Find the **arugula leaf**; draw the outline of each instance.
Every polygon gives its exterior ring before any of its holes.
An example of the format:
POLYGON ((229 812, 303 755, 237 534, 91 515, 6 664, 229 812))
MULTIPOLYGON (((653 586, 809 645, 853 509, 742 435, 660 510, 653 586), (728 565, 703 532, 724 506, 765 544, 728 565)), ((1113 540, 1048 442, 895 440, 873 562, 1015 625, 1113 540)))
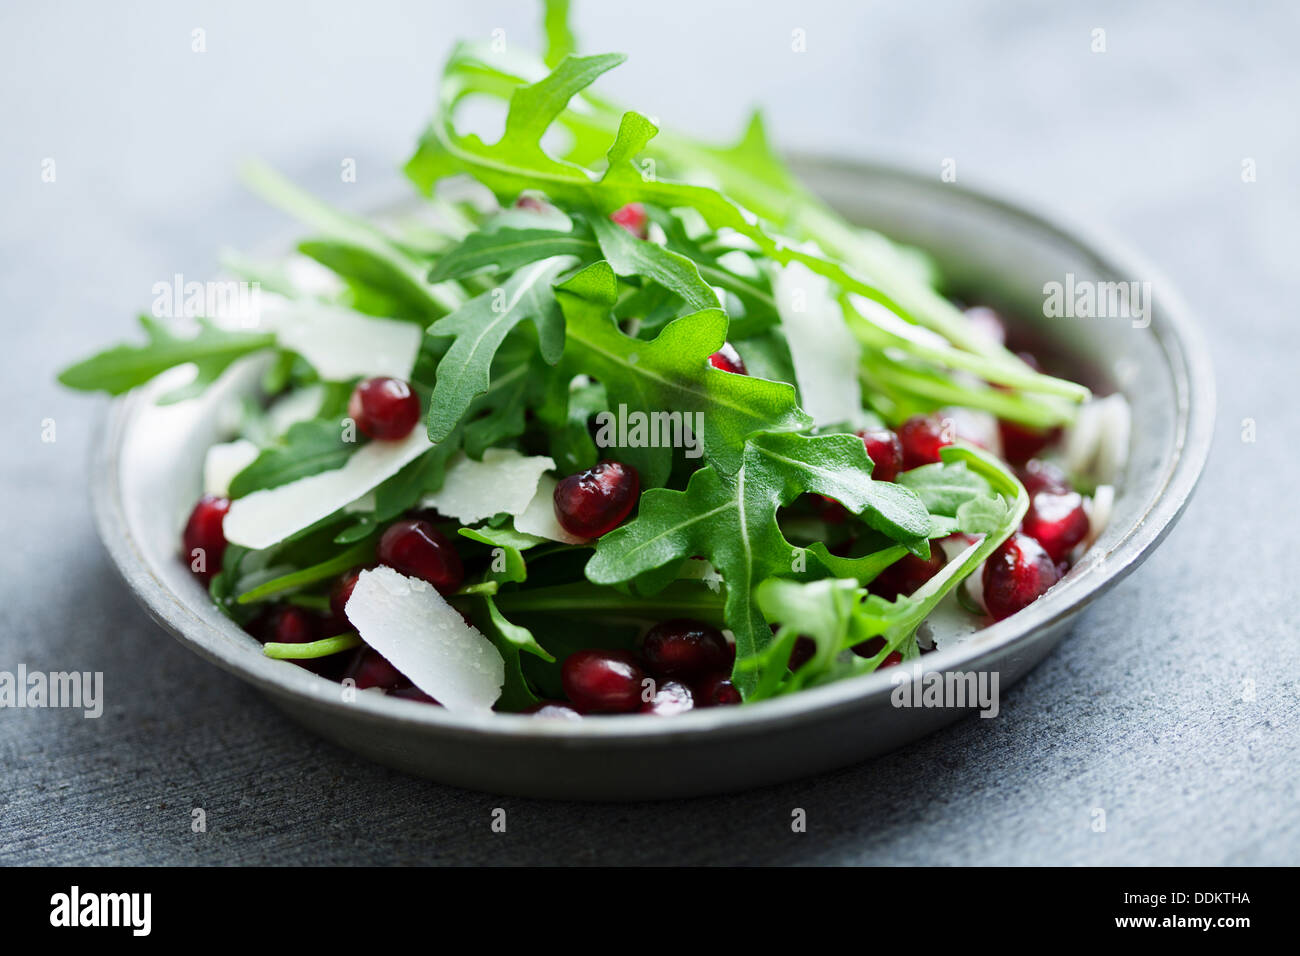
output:
POLYGON ((168 329, 165 323, 149 315, 141 314, 138 319, 149 339, 145 345, 118 345, 66 368, 57 376, 60 383, 71 388, 89 391, 99 390, 118 395, 146 383, 164 371, 179 365, 194 363, 198 371, 194 381, 159 398, 159 404, 165 404, 193 396, 213 381, 235 361, 254 352, 275 346, 275 337, 271 333, 222 329, 206 319, 199 319, 197 334, 185 338, 168 329))
POLYGON ((426 267, 373 226, 333 209, 294 185, 264 164, 250 163, 244 169, 244 181, 266 200, 323 233, 322 238, 301 243, 299 249, 345 278, 376 290, 402 306, 401 314, 392 317, 426 320, 444 315, 456 309, 463 301, 460 293, 447 285, 432 285, 425 281, 426 267))
MULTIPOLYGON (((797 405, 792 385, 732 374, 714 368, 707 360, 726 340, 727 318, 719 309, 708 309, 674 320, 651 342, 631 338, 619 330, 611 314, 618 295, 618 282, 609 264, 601 260, 556 286, 556 297, 567 321, 566 350, 572 348, 582 366, 603 383, 609 403, 649 414, 700 412, 704 431, 695 437, 702 441, 704 454, 723 471, 733 473, 740 467, 746 437, 758 431, 796 431, 811 424, 797 405)), ((619 453, 638 470, 644 488, 663 484, 671 466, 671 448, 624 448, 619 453)))
POLYGON ((359 444, 344 442, 339 422, 316 419, 294 423, 280 442, 261 451, 257 458, 231 480, 229 492, 231 498, 238 498, 258 490, 273 488, 301 478, 342 467, 357 448, 359 444))
POLYGON ((697 265, 688 258, 655 243, 635 237, 625 229, 607 219, 598 217, 592 223, 603 256, 615 272, 622 276, 641 275, 670 290, 683 300, 689 311, 720 308, 720 304, 714 290, 702 279, 697 265))
POLYGON ((600 247, 590 233, 575 230, 567 232, 552 230, 503 228, 495 231, 471 233, 457 246, 440 258, 429 274, 429 281, 434 283, 484 272, 500 273, 509 272, 539 260, 559 256, 573 256, 586 263, 600 255, 600 247))
POLYGON ((555 362, 563 350, 564 326, 550 283, 574 261, 568 257, 553 257, 530 265, 518 271, 501 288, 489 290, 471 300, 455 312, 430 326, 429 335, 455 339, 440 362, 428 417, 428 431, 431 442, 440 442, 460 423, 475 397, 488 391, 492 359, 507 334, 523 319, 529 318, 537 327, 542 356, 555 362))
MULTIPOLYGON (((684 492, 655 488, 643 494, 637 519, 603 536, 586 568, 586 577, 596 584, 618 584, 687 557, 704 556, 721 573, 726 588, 725 621, 736 636, 738 659, 750 657, 767 645, 772 635, 751 593, 763 578, 793 576, 806 564, 806 552, 787 541, 777 523, 777 509, 809 491, 834 497, 873 526, 913 546, 929 532, 930 516, 914 493, 897 485, 870 480, 870 462, 861 441, 852 435, 805 436, 790 434, 760 434, 747 441, 742 464, 733 476, 724 476, 711 466, 696 471, 684 492)), ((737 685, 745 694, 754 689, 761 674, 737 671, 737 685)))

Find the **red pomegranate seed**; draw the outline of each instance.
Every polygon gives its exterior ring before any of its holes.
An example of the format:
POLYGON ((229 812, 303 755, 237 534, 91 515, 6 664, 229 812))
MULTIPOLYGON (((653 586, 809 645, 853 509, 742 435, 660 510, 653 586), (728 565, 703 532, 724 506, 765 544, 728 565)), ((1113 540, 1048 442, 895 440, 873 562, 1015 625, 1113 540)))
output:
POLYGON ((554 511, 561 526, 571 534, 586 538, 599 537, 616 527, 625 520, 637 502, 639 491, 639 476, 633 467, 614 461, 601 461, 593 467, 562 479, 556 486, 553 497, 554 511))
POLYGON ((709 361, 712 366, 723 371, 735 374, 747 375, 747 369, 739 354, 731 344, 724 342, 723 346, 716 352, 709 356, 709 361))
POLYGON ((648 218, 644 207, 641 203, 635 202, 622 207, 611 214, 611 220, 638 238, 644 239, 647 235, 648 218))
POLYGON ((345 612, 346 605, 354 590, 360 574, 363 568, 356 568, 347 572, 335 582, 331 589, 329 598, 331 612, 335 620, 345 625, 344 630, 348 629, 348 619, 345 612))
POLYGON ((260 629, 265 643, 302 644, 318 639, 318 630, 316 618, 303 608, 293 605, 285 605, 272 611, 260 629))
POLYGON ((1005 324, 999 314, 992 309, 984 306, 976 306, 966 310, 964 314, 974 328, 981 334, 990 340, 1000 345, 1005 345, 1007 338, 1007 332, 1005 324))
POLYGON ((654 626, 643 636, 640 647, 640 659, 646 671, 658 677, 693 679, 726 669, 730 652, 728 642, 720 631, 703 622, 689 619, 673 619, 654 626))
POLYGON ((404 380, 387 377, 375 377, 360 382, 353 391, 348 404, 348 413, 362 433, 373 439, 394 440, 405 438, 420 420, 421 411, 418 397, 404 380))
POLYGON ((890 601, 896 600, 900 596, 910 595, 936 575, 947 564, 947 557, 940 543, 932 541, 930 545, 931 555, 929 559, 923 559, 910 552, 880 573, 867 587, 870 592, 890 601))
POLYGON ((423 691, 413 685, 405 687, 400 687, 387 691, 388 696, 391 696, 414 701, 431 704, 435 706, 441 706, 439 702, 423 691))
POLYGON ((543 700, 521 712, 541 718, 553 718, 573 720, 581 719, 581 714, 566 702, 555 700, 543 700))
POLYGON ((671 716, 691 710, 694 706, 694 700, 691 690, 685 685, 675 681, 666 681, 658 686, 652 700, 643 703, 639 709, 640 713, 653 714, 663 716, 671 716))
POLYGON ((1064 472, 1058 467, 1048 462, 1033 458, 1017 473, 1031 499, 1034 495, 1044 492, 1056 494, 1065 494, 1073 490, 1064 472))
POLYGON ((863 440, 868 455, 873 462, 872 479, 891 482, 895 480, 903 462, 903 448, 898 435, 886 428, 873 428, 859 431, 855 434, 863 440))
POLYGON ((886 639, 882 636, 877 636, 855 645, 851 647, 852 652, 857 656, 868 659, 875 657, 886 646, 886 639))
POLYGON ((877 669, 882 669, 888 667, 895 666, 902 663, 903 658, 901 652, 897 651, 893 651, 882 660, 877 669))
POLYGON ((806 664, 814 655, 816 651, 816 643, 812 638, 801 635, 796 639, 789 658, 788 666, 791 671, 796 671, 806 664))
POLYGON ((200 579, 207 581, 220 571, 222 560, 227 544, 223 529, 223 521, 231 503, 228 498, 205 494, 196 504, 189 517, 182 536, 184 559, 191 569, 200 579))
POLYGON ((697 707, 702 707, 735 705, 742 704, 743 698, 727 674, 716 674, 696 684, 694 695, 697 707))
POLYGON ((632 653, 615 650, 588 649, 575 652, 566 658, 561 669, 561 681, 566 694, 579 711, 595 713, 623 713, 638 710, 642 703, 641 697, 644 674, 632 653))
POLYGON ((1032 497, 1030 505, 1022 524, 1022 531, 1040 543, 1054 562, 1061 562, 1087 535, 1090 523, 1083 506, 1082 496, 1074 492, 1061 493, 1041 492, 1032 497))
POLYGON ((411 682, 385 658, 371 648, 364 646, 358 649, 343 677, 353 679, 358 690, 377 687, 392 691, 409 686, 411 682))
POLYGON ((380 562, 406 574, 420 578, 432 584, 440 593, 447 594, 456 591, 464 581, 463 563, 450 541, 429 522, 419 519, 407 519, 395 523, 385 530, 377 546, 377 555, 380 562))
POLYGON ((986 560, 983 575, 983 593, 985 606, 994 619, 1000 621, 1033 603, 1060 579, 1058 571, 1050 556, 1036 540, 1024 534, 1015 533, 986 560))
POLYGON ((924 465, 941 461, 940 449, 953 443, 954 431, 951 422, 936 415, 918 415, 908 419, 900 425, 897 431, 902 450, 902 470, 909 470, 924 465))
POLYGON ((1033 428, 999 418, 998 427, 1004 458, 1013 465, 1022 465, 1060 438, 1063 430, 1059 427, 1043 429, 1033 428))

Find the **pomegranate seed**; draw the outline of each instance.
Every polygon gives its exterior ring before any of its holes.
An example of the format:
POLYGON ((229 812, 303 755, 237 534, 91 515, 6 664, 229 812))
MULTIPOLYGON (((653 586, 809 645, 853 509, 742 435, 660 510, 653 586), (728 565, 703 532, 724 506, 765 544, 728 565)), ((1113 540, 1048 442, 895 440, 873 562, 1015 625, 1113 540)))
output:
POLYGON ((1059 571, 1050 556, 1036 540, 1024 534, 1016 533, 999 547, 986 561, 983 574, 983 593, 985 606, 994 619, 1000 621, 1022 609, 1035 601, 1059 580, 1059 571))
POLYGON ((1048 462, 1032 458, 1019 472, 1019 476, 1030 498, 1042 492, 1057 494, 1065 494, 1073 490, 1066 476, 1060 468, 1048 462))
POLYGON ((581 714, 566 702, 555 700, 544 700, 521 712, 542 718, 555 718, 573 720, 581 719, 581 714))
POLYGON ((864 658, 869 659, 876 656, 885 646, 886 642, 884 636, 877 636, 855 645, 850 648, 853 653, 858 656, 864 658))
POLYGON ((903 659, 900 651, 894 651, 889 654, 882 660, 877 669, 881 669, 901 664, 903 659))
POLYGON ((349 629, 348 619, 345 612, 346 605, 354 590, 362 568, 356 568, 347 572, 335 582, 331 589, 329 598, 331 612, 335 621, 344 625, 344 630, 349 629))
POLYGON ((639 709, 640 713, 670 716, 691 710, 694 706, 694 698, 689 688, 684 684, 674 681, 668 681, 659 685, 652 700, 643 703, 639 709))
POLYGON ((739 354, 731 344, 724 342, 723 346, 716 352, 709 356, 709 361, 712 366, 723 371, 735 374, 747 375, 747 369, 739 354))
POLYGON ((1007 338, 1007 332, 1005 324, 999 314, 989 307, 977 306, 966 310, 964 314, 975 330, 988 339, 1000 345, 1005 345, 1007 338))
POLYGON ((410 681, 385 658, 372 648, 363 646, 357 650, 344 676, 355 681, 357 689, 377 687, 392 691, 410 686, 410 681))
POLYGON ((872 479, 891 482, 895 480, 903 462, 903 448, 898 435, 886 428, 873 428, 859 431, 855 434, 863 440, 868 455, 873 462, 872 479))
POLYGON ((642 705, 641 693, 644 674, 633 655, 627 651, 590 649, 575 652, 566 658, 561 669, 562 684, 566 694, 580 712, 607 713, 635 712, 642 705))
POLYGON ((418 397, 404 380, 387 377, 375 377, 360 382, 353 391, 348 404, 348 413, 362 433, 373 439, 394 440, 405 438, 420 420, 421 411, 418 397))
POLYGON ((645 239, 647 235, 648 218, 644 207, 641 203, 633 202, 622 207, 611 214, 611 220, 638 238, 645 239))
POLYGON ((721 632, 705 623, 689 619, 673 619, 656 625, 646 632, 640 646, 640 659, 647 672, 661 677, 693 679, 725 669, 728 663, 729 645, 721 632))
POLYGON ((276 643, 297 644, 306 643, 316 640, 318 636, 317 620, 303 608, 293 605, 286 605, 272 611, 260 628, 264 643, 276 643))
POLYGON ((1064 494, 1041 492, 1032 497, 1030 506, 1022 523, 1022 530, 1041 545, 1055 563, 1063 561, 1073 548, 1087 536, 1090 523, 1083 506, 1082 496, 1072 491, 1064 494))
POLYGON ((558 521, 565 530, 574 535, 585 538, 599 537, 616 527, 625 520, 637 502, 639 491, 639 476, 633 467, 614 461, 601 461, 591 468, 562 479, 556 486, 553 497, 554 510, 558 521))
POLYGON ((880 573, 867 587, 870 592, 890 601, 896 600, 900 596, 910 595, 932 578, 948 563, 946 555, 939 542, 931 542, 931 554, 929 559, 923 559, 910 552, 880 573))
POLYGON ((999 418, 998 427, 1004 458, 1013 465, 1022 465, 1061 437, 1062 430, 1059 426, 1045 429, 1040 429, 1026 426, 999 418))
POLYGON ((431 704, 435 706, 441 706, 439 702, 423 691, 413 685, 405 687, 399 687, 388 691, 388 696, 391 696, 414 701, 431 704))
POLYGON ((941 462, 940 449, 953 443, 953 428, 951 422, 936 415, 918 415, 908 419, 900 425, 897 431, 902 451, 902 470, 909 470, 926 464, 941 462))
POLYGON ((734 705, 741 704, 743 699, 727 674, 716 674, 700 682, 696 687, 694 696, 698 707, 704 707, 734 705))
POLYGON ((791 671, 796 671, 806 664, 814 655, 816 651, 816 643, 812 638, 800 635, 796 640, 789 657, 788 666, 791 671))
POLYGON ((449 540, 430 523, 420 519, 407 519, 395 523, 385 530, 377 546, 377 555, 380 562, 406 574, 425 580, 443 594, 454 592, 463 583, 464 571, 460 557, 449 540))
POLYGON ((208 581, 220 570, 222 560, 227 544, 223 529, 223 521, 230 505, 229 499, 213 495, 203 495, 199 500, 190 514, 182 536, 184 558, 194 572, 201 580, 208 581), (196 564, 203 570, 195 570, 196 564))

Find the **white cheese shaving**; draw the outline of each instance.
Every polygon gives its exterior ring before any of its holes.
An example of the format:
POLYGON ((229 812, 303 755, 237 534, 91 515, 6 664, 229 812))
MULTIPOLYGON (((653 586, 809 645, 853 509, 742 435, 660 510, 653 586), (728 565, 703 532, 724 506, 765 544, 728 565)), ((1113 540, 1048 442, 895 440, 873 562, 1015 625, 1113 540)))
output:
POLYGON ((818 426, 843 422, 856 423, 863 413, 858 371, 861 346, 848 329, 839 305, 831 294, 829 280, 816 274, 799 262, 775 270, 773 286, 778 310, 787 336, 802 406, 818 426))
POLYGON ((518 515, 524 512, 535 496, 541 475, 556 465, 551 458, 543 456, 528 457, 510 449, 487 449, 481 461, 475 461, 461 453, 456 454, 447 468, 442 489, 421 499, 422 506, 435 509, 442 515, 455 518, 467 525, 481 521, 500 513, 518 515))
POLYGON ((427 581, 405 576, 387 566, 361 572, 344 611, 362 639, 418 687, 449 710, 488 711, 499 696, 505 678, 503 657, 493 644, 470 624, 427 581))
POLYGON ((555 515, 553 497, 557 481, 552 475, 543 474, 538 480, 536 493, 523 511, 515 517, 514 526, 516 531, 549 540, 573 545, 585 543, 586 539, 572 535, 560 525, 555 515))
POLYGON ((1131 413, 1127 402, 1123 395, 1117 393, 1088 403, 1079 409, 1074 422, 1066 431, 1064 437, 1064 458, 1067 471, 1077 474, 1087 475, 1102 483, 1112 483, 1117 480, 1127 461, 1131 429, 1131 413))
POLYGON ((414 323, 392 319, 368 316, 329 304, 305 300, 295 302, 266 316, 266 325, 275 331, 280 346, 298 353, 327 381, 345 381, 362 376, 389 376, 404 379, 410 378, 423 334, 422 328, 414 323))
POLYGON ((246 439, 240 439, 227 443, 220 443, 209 447, 205 456, 203 476, 204 493, 224 497, 228 495, 230 484, 234 477, 257 458, 259 450, 256 444, 246 439))
POLYGON ((231 543, 253 549, 264 549, 332 514, 360 498, 433 446, 429 441, 424 428, 417 426, 406 438, 396 441, 371 441, 352 455, 342 468, 315 474, 274 488, 257 491, 233 501, 223 523, 226 538, 231 543))

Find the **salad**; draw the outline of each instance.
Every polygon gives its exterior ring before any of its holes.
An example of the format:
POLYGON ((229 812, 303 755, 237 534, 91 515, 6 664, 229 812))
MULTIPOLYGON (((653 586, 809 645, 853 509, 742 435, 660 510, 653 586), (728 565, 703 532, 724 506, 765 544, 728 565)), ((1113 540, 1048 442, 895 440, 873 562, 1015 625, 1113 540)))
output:
POLYGON ((225 376, 254 373, 258 387, 227 409, 228 439, 207 450, 203 491, 178 534, 178 553, 220 609, 260 642, 263 653, 345 685, 455 709, 529 713, 559 719, 749 704, 911 661, 945 640, 1015 614, 1053 587, 1104 526, 1127 442, 1123 398, 1095 399, 1084 385, 1044 372, 997 311, 953 302, 926 254, 851 225, 798 182, 773 150, 757 113, 734 145, 719 147, 670 131, 597 95, 591 87, 622 55, 576 56, 561 4, 548 6, 544 60, 462 43, 442 73, 436 114, 404 169, 420 199, 397 214, 365 220, 329 207, 261 165, 248 169, 248 184, 308 228, 294 255, 276 263, 230 257, 229 271, 259 291, 254 309, 225 305, 184 323, 142 315, 146 342, 113 347, 65 369, 59 380, 73 388, 121 394, 167 375, 161 402, 191 400, 225 376), (467 129, 466 117, 486 104, 504 107, 504 132, 486 137, 467 129))

